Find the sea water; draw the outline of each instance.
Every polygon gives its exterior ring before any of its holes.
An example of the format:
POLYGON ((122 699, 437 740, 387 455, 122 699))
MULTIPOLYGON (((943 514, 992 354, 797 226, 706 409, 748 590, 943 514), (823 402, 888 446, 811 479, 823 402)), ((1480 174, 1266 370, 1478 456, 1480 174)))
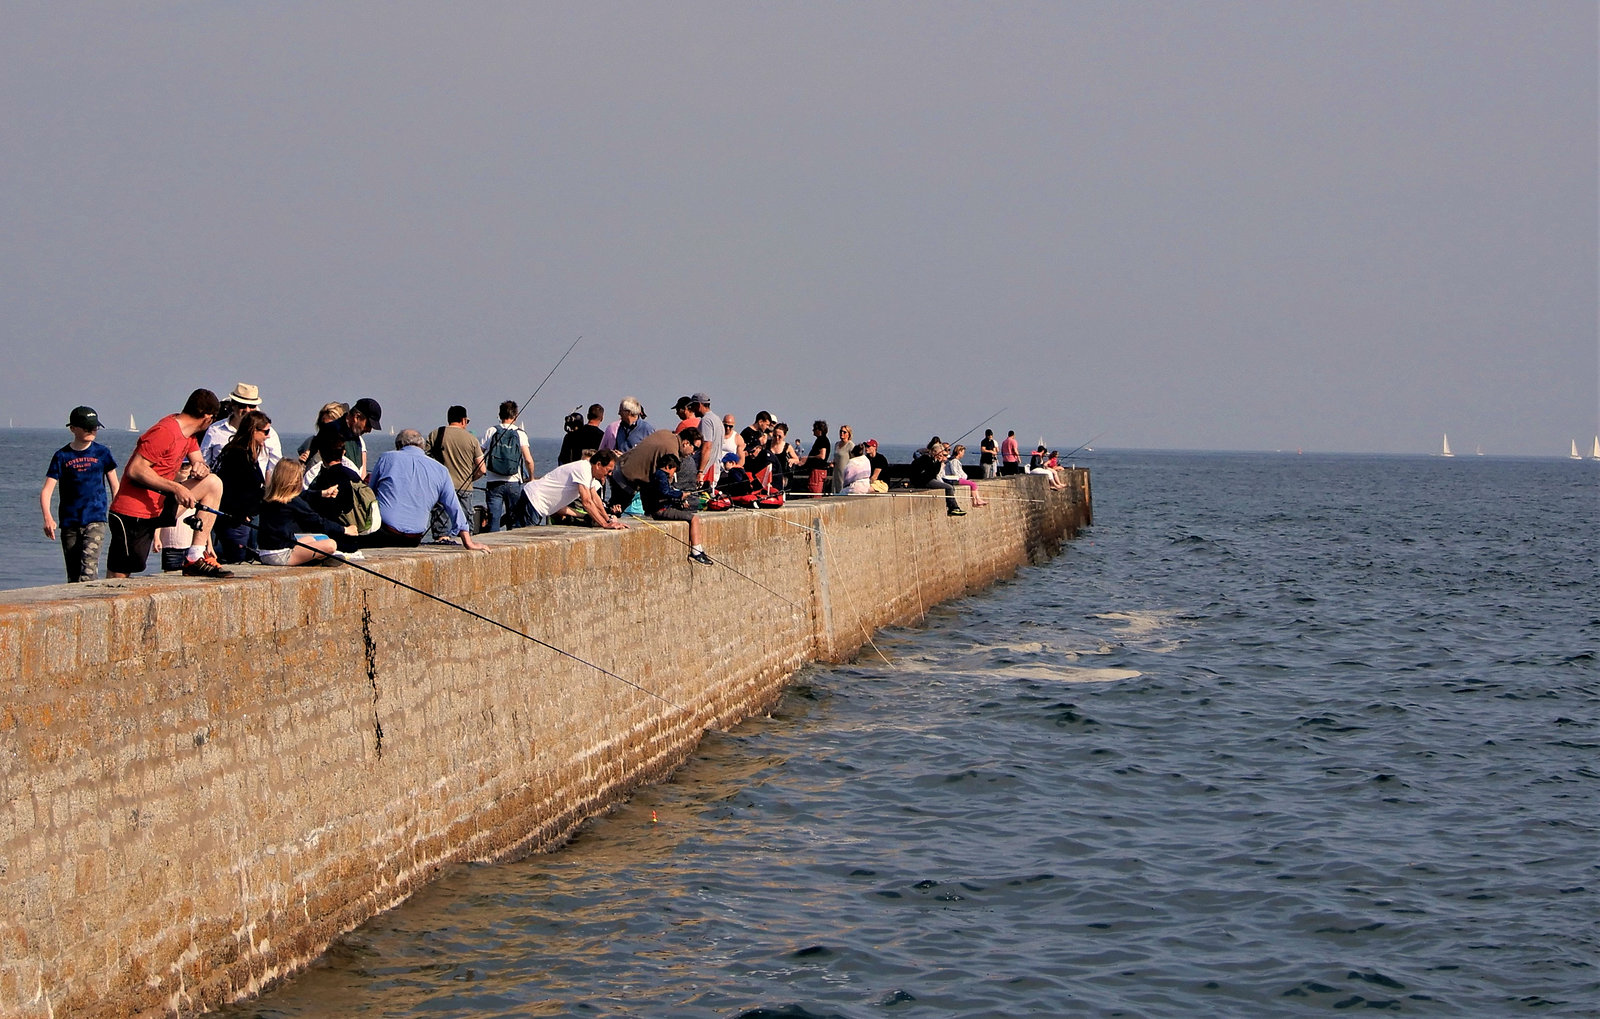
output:
MULTIPOLYGON (((853 665, 807 670, 774 714, 710 736, 678 775, 589 824, 561 851, 508 864, 455 867, 416 897, 346 936, 313 968, 231 1016, 719 1016, 1300 1015, 1360 1007, 1431 1016, 1600 1013, 1600 504, 1597 466, 1556 461, 1247 455, 1118 454, 1093 461, 1097 523, 1054 560, 984 593, 936 608, 923 627, 881 633, 853 665)), ((762 611, 760 593, 728 581, 728 611, 762 611)), ((982 529, 981 510, 958 525, 982 529)))
MULTIPOLYGON (((565 849, 511 863, 447 868, 439 881, 345 937, 308 971, 226 1014, 236 1017, 1302 1015, 1359 1008, 1432 1016, 1600 1013, 1600 465, 1551 460, 1123 453, 1093 459, 1096 524, 1054 559, 984 593, 935 608, 924 626, 882 632, 851 666, 807 669, 773 714, 709 736, 677 776, 586 825, 565 849)), ((762 612, 762 593, 729 577, 728 611, 762 612)), ((983 528, 982 509, 951 525, 983 528)))

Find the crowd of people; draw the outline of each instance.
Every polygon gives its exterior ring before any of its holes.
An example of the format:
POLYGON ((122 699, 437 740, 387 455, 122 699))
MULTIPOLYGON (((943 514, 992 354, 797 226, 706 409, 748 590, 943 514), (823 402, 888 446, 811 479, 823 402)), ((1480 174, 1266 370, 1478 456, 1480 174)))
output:
MULTIPOLYGON (((516 402, 500 403, 497 421, 476 437, 464 406, 450 406, 445 423, 425 434, 409 427, 394 433, 393 449, 373 456, 366 437, 380 428, 383 410, 375 398, 324 404, 310 436, 288 457, 255 385, 240 383, 224 398, 197 388, 180 409, 141 434, 121 477, 113 453, 97 440, 100 419, 91 407, 77 406, 68 417, 72 440, 52 457, 40 495, 46 537, 61 540, 69 583, 98 579, 101 545, 108 545, 106 573, 114 578, 141 573, 158 546, 163 569, 203 578, 229 577, 228 565, 246 562, 292 567, 359 557, 366 547, 418 547, 425 539, 486 552, 474 534, 563 522, 610 529, 626 528, 625 516, 689 524, 689 562, 710 566, 699 513, 732 505, 779 507, 790 492, 815 496, 883 493, 890 489, 890 466, 874 438, 857 444, 852 427, 841 424, 834 439, 827 421, 813 421, 810 447, 804 453, 790 440, 790 426, 763 409, 741 430, 734 415, 713 412, 711 396, 701 392, 677 400, 674 428, 657 430, 636 397, 624 397, 610 422, 599 402, 568 415, 556 466, 539 476, 516 402), (481 515, 473 494, 480 480, 485 497, 481 515), (58 515, 50 506, 59 489, 58 515)), ((967 447, 933 438, 913 458, 907 477, 912 486, 942 491, 950 516, 965 515, 956 495, 966 487, 973 508, 987 504, 962 464, 967 447)), ((1014 432, 999 442, 989 429, 978 447, 982 477, 1024 473, 1014 432)), ((1064 488, 1055 456, 1039 446, 1027 469, 1064 488)))

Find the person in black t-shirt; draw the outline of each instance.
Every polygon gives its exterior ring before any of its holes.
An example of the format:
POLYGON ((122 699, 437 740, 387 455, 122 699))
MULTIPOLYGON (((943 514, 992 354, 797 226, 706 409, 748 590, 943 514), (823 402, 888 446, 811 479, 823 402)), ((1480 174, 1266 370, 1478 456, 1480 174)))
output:
POLYGON ((586 452, 591 453, 599 449, 604 436, 603 424, 605 411, 603 406, 597 403, 589 406, 587 422, 568 429, 558 456, 558 465, 563 465, 583 458, 586 452))

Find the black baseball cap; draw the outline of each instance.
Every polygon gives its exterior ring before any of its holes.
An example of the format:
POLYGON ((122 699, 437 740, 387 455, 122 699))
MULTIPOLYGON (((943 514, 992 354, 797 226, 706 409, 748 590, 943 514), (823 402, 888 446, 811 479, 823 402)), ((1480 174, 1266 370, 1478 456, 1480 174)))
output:
POLYGON ((100 425, 97 413, 93 408, 86 406, 78 406, 71 411, 69 417, 69 425, 78 427, 88 431, 95 431, 99 429, 100 425))
POLYGON ((382 411, 380 404, 373 398, 362 398, 357 400, 351 409, 364 415, 374 430, 381 428, 380 420, 382 411))

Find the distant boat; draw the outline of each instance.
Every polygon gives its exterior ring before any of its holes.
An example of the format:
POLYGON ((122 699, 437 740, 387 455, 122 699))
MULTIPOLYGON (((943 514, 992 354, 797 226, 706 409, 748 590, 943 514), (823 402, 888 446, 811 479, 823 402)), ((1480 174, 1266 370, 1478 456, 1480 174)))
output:
POLYGON ((1594 440, 1593 448, 1590 458, 1591 460, 1600 461, 1600 435, 1597 435, 1594 440))
POLYGON ((1480 457, 1484 455, 1484 452, 1480 443, 1476 448, 1475 455, 1480 457))
POLYGON ((136 427, 134 416, 130 414, 128 429, 129 432, 137 432, 137 425, 136 427))
POLYGON ((1447 458, 1453 458, 1454 454, 1451 450, 1447 434, 1445 434, 1443 438, 1442 449, 1440 455, 1447 458))
POLYGON ((1571 440, 1569 459, 1576 460, 1581 460, 1582 456, 1579 452, 1575 439, 1571 440))

